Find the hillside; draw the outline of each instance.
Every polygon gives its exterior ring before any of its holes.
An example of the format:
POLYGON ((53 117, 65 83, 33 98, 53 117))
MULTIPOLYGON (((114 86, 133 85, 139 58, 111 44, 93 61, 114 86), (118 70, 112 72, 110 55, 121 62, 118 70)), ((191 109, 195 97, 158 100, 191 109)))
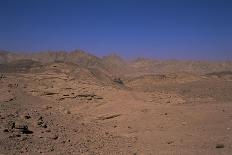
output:
POLYGON ((0 154, 6 155, 11 154, 65 154, 77 154, 92 155, 99 154, 106 155, 111 154, 115 155, 122 154, 136 155, 145 154, 187 154, 191 155, 200 154, 208 155, 217 154, 227 155, 232 153, 231 129, 232 97, 232 65, 231 61, 219 62, 200 61, 156 60, 141 58, 131 61, 126 60, 115 54, 100 58, 82 51, 66 52, 49 52, 20 54, 3 51, 0 55, 0 154))
POLYGON ((103 70, 106 72, 110 73, 115 76, 137 76, 149 74, 159 74, 179 72, 186 72, 198 74, 205 74, 213 72, 232 71, 232 61, 196 61, 188 60, 190 61, 178 60, 156 60, 143 58, 139 58, 134 60, 128 61, 130 60, 125 60, 119 56, 115 54, 105 56, 101 58, 85 52, 83 51, 77 50, 72 52, 50 52, 28 53, 14 53, 3 51, 0 52, 0 64, 11 64, 16 62, 19 60, 30 60, 38 62, 44 64, 55 62, 62 62, 73 63, 83 67, 92 68, 98 68, 98 70, 103 70))

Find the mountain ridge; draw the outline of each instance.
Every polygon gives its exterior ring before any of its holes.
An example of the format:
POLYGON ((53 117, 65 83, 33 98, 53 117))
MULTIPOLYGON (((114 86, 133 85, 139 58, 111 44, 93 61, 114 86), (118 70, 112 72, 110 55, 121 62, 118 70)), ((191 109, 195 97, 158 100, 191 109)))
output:
POLYGON ((129 76, 134 75, 132 76, 151 74, 157 74, 177 72, 188 72, 200 74, 205 74, 213 72, 232 71, 232 60, 218 61, 194 60, 176 60, 172 59, 168 60, 160 60, 148 58, 142 58, 140 57, 136 59, 132 60, 126 60, 114 53, 106 56, 100 57, 94 55, 86 52, 82 50, 75 50, 70 52, 60 51, 39 52, 35 53, 19 53, 6 51, 2 50, 0 53, 0 64, 5 65, 3 64, 8 64, 16 61, 23 60, 30 60, 44 64, 56 62, 62 62, 66 63, 70 62, 84 67, 91 68, 96 68, 105 70, 117 76, 129 76))

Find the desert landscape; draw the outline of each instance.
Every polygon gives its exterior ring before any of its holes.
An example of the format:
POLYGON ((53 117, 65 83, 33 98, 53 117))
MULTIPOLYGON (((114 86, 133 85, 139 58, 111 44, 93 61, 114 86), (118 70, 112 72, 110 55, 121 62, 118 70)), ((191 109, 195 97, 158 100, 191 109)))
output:
POLYGON ((195 155, 199 154, 206 155, 228 155, 232 153, 232 61, 218 61, 160 60, 141 58, 133 60, 126 60, 115 54, 102 57, 98 57, 80 50, 69 52, 62 52, 16 53, 5 51, 0 51, 0 154, 4 155, 13 154, 78 154, 93 155, 97 154, 104 155, 114 154, 131 155, 195 155))

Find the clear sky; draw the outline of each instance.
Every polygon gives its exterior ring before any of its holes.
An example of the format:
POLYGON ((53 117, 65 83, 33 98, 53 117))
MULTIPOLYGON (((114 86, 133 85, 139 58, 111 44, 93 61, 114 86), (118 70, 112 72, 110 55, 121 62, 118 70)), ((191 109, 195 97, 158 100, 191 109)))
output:
POLYGON ((15 51, 27 51, 66 50, 82 49, 99 56, 105 55, 111 53, 117 53, 125 57, 135 57, 139 56, 148 57, 170 59, 174 58, 179 59, 232 59, 232 0, 0 0, 0 49, 15 51))

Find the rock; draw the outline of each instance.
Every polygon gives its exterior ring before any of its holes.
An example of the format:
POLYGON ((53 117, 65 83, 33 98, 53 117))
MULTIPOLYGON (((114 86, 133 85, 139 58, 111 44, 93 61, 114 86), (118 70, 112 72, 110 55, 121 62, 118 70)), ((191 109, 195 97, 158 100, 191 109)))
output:
POLYGON ((112 114, 114 115, 108 115, 96 117, 100 120, 104 120, 111 119, 121 116, 121 114, 112 114))
POLYGON ((6 78, 3 73, 2 75, 1 73, 0 79, 6 78))
POLYGON ((3 132, 9 132, 9 130, 8 129, 4 129, 3 132))
POLYGON ((43 120, 38 120, 37 125, 42 125, 44 123, 43 120))
POLYGON ((25 115, 24 118, 26 119, 30 119, 32 117, 29 115, 25 115))
POLYGON ((14 129, 15 127, 15 122, 11 121, 10 120, 7 124, 7 128, 10 129, 14 129))
POLYGON ((58 139, 58 135, 55 134, 51 136, 51 139, 55 139, 54 140, 58 139))
POLYGON ((19 134, 13 134, 8 137, 11 138, 21 137, 21 135, 19 134))
POLYGON ((47 110, 52 108, 52 106, 46 106, 46 108, 47 110))
POLYGON ((37 125, 40 125, 38 126, 42 127, 47 124, 44 123, 43 117, 41 115, 38 120, 37 125))
POLYGON ((48 95, 46 96, 55 95, 59 93, 51 92, 44 92, 43 96, 44 95, 48 95))
POLYGON ((43 121, 43 117, 41 115, 38 120, 39 121, 43 121))
POLYGON ((180 123, 185 126, 186 125, 188 124, 185 122, 180 123))
POLYGON ((24 130, 28 130, 28 126, 24 124, 16 124, 15 127, 15 129, 24 130))
POLYGON ((14 127, 14 129, 19 131, 20 132, 24 134, 32 134, 33 132, 29 130, 27 125, 22 123, 16 123, 14 127))
POLYGON ((37 125, 41 126, 43 123, 44 122, 39 121, 38 120, 37 125))
POLYGON ((171 144, 175 142, 173 141, 167 141, 167 144, 171 144))
POLYGON ((123 85, 125 83, 120 79, 122 78, 114 78, 113 81, 114 82, 118 84, 123 85))
POLYGON ((44 132, 51 132, 51 130, 49 129, 44 132))
POLYGON ((92 100, 93 98, 90 96, 85 99, 89 100, 92 100))
POLYGON ((218 144, 217 143, 216 148, 224 148, 225 147, 224 144, 218 144))
POLYGON ((66 114, 70 114, 72 113, 68 110, 65 110, 64 113, 66 114))
POLYGON ((44 125, 43 123, 41 127, 46 128, 47 128, 47 124, 45 122, 44 125))
POLYGON ((95 96, 94 99, 103 99, 103 97, 99 96, 95 96))
POLYGON ((14 98, 11 98, 5 101, 5 102, 9 102, 14 100, 16 98, 12 97, 14 98))
POLYGON ((22 137, 21 141, 24 141, 28 139, 27 137, 22 137))
POLYGON ((40 118, 38 120, 37 125, 41 126, 39 127, 47 128, 47 125, 44 121, 42 116, 40 116, 40 118))
POLYGON ((40 135, 37 137, 42 138, 44 137, 40 135))

